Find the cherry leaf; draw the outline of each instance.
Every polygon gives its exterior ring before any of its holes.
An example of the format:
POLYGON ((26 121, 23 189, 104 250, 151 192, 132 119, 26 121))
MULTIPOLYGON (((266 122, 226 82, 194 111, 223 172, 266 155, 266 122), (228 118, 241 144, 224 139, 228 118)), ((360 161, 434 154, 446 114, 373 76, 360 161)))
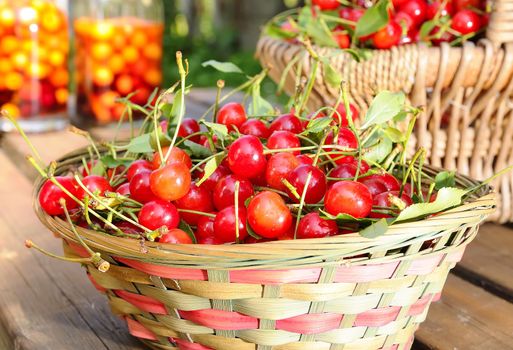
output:
POLYGON ((396 92, 396 93, 385 90, 379 93, 373 100, 365 116, 363 126, 360 128, 365 129, 373 125, 387 122, 397 116, 401 111, 406 99, 404 92, 396 92))
POLYGON ((333 119, 329 117, 323 117, 321 118, 311 119, 308 124, 306 129, 303 133, 307 134, 310 133, 316 133, 321 132, 328 128, 333 121, 333 119))
POLYGON ((211 158, 205 165, 204 170, 204 174, 202 178, 196 183, 198 187, 199 186, 211 176, 215 171, 221 163, 225 156, 221 154, 211 158))
POLYGON ((130 140, 130 142, 128 146, 127 151, 131 153, 146 153, 153 152, 153 148, 151 146, 150 138, 150 134, 148 133, 149 134, 144 134, 134 138, 130 140))
POLYGON ((214 134, 221 140, 224 140, 228 135, 228 130, 226 126, 227 125, 216 123, 208 122, 203 120, 199 122, 203 124, 211 131, 215 133, 214 134))
POLYGON ((455 172, 453 171, 445 171, 438 173, 435 178, 435 190, 439 190, 445 187, 454 187, 455 185, 455 172))
POLYGON ((387 232, 388 228, 389 225, 387 220, 383 218, 367 227, 362 230, 359 231, 360 236, 364 237, 365 238, 373 239, 383 235, 387 232))
POLYGON ((207 158, 212 155, 212 153, 210 149, 206 147, 200 145, 194 142, 187 140, 186 139, 183 143, 183 147, 182 148, 192 157, 198 159, 203 159, 207 158))
POLYGON ((374 33, 383 28, 388 24, 389 20, 388 8, 389 6, 389 0, 380 0, 373 6, 367 9, 356 25, 355 31, 355 35, 357 38, 369 35, 374 33))
POLYGON ((437 193, 437 197, 435 201, 428 203, 422 203, 414 204, 404 209, 395 220, 396 222, 410 220, 427 216, 431 214, 438 213, 453 207, 460 205, 462 201, 462 197, 468 193, 468 190, 450 187, 444 187, 437 193))
POLYGON ((321 58, 324 70, 323 73, 324 78, 328 84, 334 87, 339 87, 343 79, 341 74, 331 65, 329 60, 325 58, 321 58))
POLYGON ((379 163, 385 159, 389 155, 392 150, 392 142, 390 138, 384 137, 380 137, 375 145, 365 152, 364 157, 365 160, 372 163, 379 163))
POLYGON ((230 62, 221 62, 214 60, 210 60, 202 63, 203 68, 204 67, 208 67, 208 66, 212 67, 217 70, 224 73, 231 73, 244 74, 244 73, 239 67, 234 64, 230 62))

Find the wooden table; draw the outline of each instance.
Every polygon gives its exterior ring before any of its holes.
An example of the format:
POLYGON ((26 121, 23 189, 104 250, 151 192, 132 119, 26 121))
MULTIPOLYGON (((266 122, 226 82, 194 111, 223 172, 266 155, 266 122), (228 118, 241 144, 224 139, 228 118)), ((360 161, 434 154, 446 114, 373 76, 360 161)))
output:
MULTIPOLYGON (((27 239, 31 239, 50 251, 61 254, 60 240, 54 238, 38 220, 32 210, 32 183, 36 176, 35 172, 24 159, 28 149, 18 134, 8 134, 0 139, 0 267, 0 349, 38 350, 42 349, 63 350, 116 350, 143 349, 140 343, 129 336, 124 322, 112 316, 105 300, 90 284, 80 266, 50 259, 33 250, 26 249, 22 243, 27 239)), ((482 228, 476 240, 469 246, 463 260, 448 278, 441 301, 432 305, 428 318, 417 333, 414 349, 467 350, 504 350, 513 348, 513 228, 487 223, 482 228)), ((87 144, 81 137, 65 132, 31 136, 46 162, 55 159, 65 152, 87 144)), ((200 91, 190 95, 187 112, 188 116, 199 116, 210 102, 213 94, 200 91)), ((109 129, 92 130, 94 137, 107 140, 113 131, 109 129)))

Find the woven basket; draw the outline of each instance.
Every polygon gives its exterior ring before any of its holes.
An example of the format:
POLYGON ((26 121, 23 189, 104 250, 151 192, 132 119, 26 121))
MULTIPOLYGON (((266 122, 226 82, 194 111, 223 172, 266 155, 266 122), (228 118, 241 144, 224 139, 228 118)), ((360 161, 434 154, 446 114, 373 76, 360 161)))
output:
MULTIPOLYGON (((224 245, 170 245, 146 242, 147 252, 141 252, 140 241, 116 237, 99 232, 77 228, 86 245, 101 254, 112 266, 106 273, 99 272, 93 265, 85 265, 92 283, 108 297, 113 312, 126 320, 130 333, 153 349, 280 350, 347 349, 357 350, 394 349, 410 349, 416 329, 426 316, 430 303, 438 299, 449 271, 461 258, 466 246, 475 237, 480 223, 495 210, 495 196, 486 185, 465 204, 421 221, 392 225, 386 234, 374 239, 366 239, 356 233, 319 239, 297 240, 252 244, 224 245)), ((34 200, 39 219, 63 240, 65 254, 69 257, 88 256, 67 223, 59 218, 46 215, 34 200)), ((56 174, 64 174, 77 167, 83 154, 76 153, 60 161, 56 174)), ((457 185, 467 187, 478 183, 464 176, 457 176, 457 185)), ((43 182, 39 181, 35 193, 36 197, 43 182)))
MULTIPOLYGON (((349 85, 351 99, 364 113, 376 92, 384 90, 403 91, 409 95, 410 104, 424 107, 425 112, 418 119, 415 134, 417 143, 414 148, 425 147, 428 153, 428 161, 435 166, 452 169, 477 179, 485 179, 513 162, 513 106, 510 100, 513 90, 513 0, 495 0, 485 38, 477 43, 467 42, 461 47, 450 47, 446 42, 439 47, 430 47, 420 44, 400 46, 387 50, 373 50, 373 56, 368 60, 357 64, 351 55, 343 53, 336 54, 331 48, 316 48, 317 53, 330 58, 333 67, 340 71, 349 85)), ((311 60, 300 45, 291 44, 279 39, 262 36, 257 47, 257 56, 264 67, 270 67, 270 75, 275 81, 279 81, 283 72, 292 58, 302 56, 302 75, 310 76, 311 60)), ((513 173, 493 183, 500 193, 498 211, 489 218, 500 223, 513 221, 513 173)), ((340 91, 325 83, 321 66, 313 89, 309 107, 314 109, 335 103, 340 91)), ((291 95, 294 91, 295 74, 292 68, 286 79, 285 91, 291 95)))

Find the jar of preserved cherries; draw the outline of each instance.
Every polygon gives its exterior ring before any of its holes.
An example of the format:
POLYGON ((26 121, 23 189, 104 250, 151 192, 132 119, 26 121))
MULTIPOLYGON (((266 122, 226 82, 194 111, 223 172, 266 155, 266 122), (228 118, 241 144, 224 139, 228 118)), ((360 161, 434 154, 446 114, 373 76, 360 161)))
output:
MULTIPOLYGON (((30 132, 47 131, 64 127, 67 123, 68 84, 69 80, 68 67, 68 56, 69 46, 67 18, 63 8, 59 7, 57 3, 52 0, 0 0, 0 109, 16 118, 25 131, 30 132)), ((4 118, 0 118, 0 130, 8 131, 12 129, 13 125, 4 118)))
MULTIPOLYGON (((153 91, 160 86, 162 79, 162 44, 164 27, 163 20, 163 4, 161 0, 81 0, 73 2, 75 44, 76 48, 75 67, 77 90, 77 101, 76 105, 79 124, 106 124, 120 119, 124 114, 125 106, 118 102, 119 98, 129 95, 133 103, 145 105, 153 91)), ((143 116, 135 113, 133 117, 143 116)))

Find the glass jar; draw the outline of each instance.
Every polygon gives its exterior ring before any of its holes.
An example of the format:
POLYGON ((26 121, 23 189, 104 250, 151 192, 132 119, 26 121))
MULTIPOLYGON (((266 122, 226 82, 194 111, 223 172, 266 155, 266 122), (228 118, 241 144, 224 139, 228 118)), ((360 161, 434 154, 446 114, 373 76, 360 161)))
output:
MULTIPOLYGON (((66 124, 69 76, 68 71, 68 55, 69 47, 67 18, 63 8, 58 6, 53 0, 0 0, 0 108, 17 119, 26 132, 37 132, 63 128, 66 124)), ((4 118, 0 118, 0 130, 5 131, 13 130, 12 124, 4 118)))
MULTIPOLYGON (((154 90, 159 87, 162 81, 162 46, 164 26, 163 21, 163 4, 161 0, 76 0, 73 2, 75 45, 76 49, 75 68, 77 91, 76 110, 79 124, 105 124, 119 120, 124 113, 125 107, 116 99, 132 94, 131 102, 144 105, 154 90)), ((141 116, 135 113, 134 118, 141 116)))

